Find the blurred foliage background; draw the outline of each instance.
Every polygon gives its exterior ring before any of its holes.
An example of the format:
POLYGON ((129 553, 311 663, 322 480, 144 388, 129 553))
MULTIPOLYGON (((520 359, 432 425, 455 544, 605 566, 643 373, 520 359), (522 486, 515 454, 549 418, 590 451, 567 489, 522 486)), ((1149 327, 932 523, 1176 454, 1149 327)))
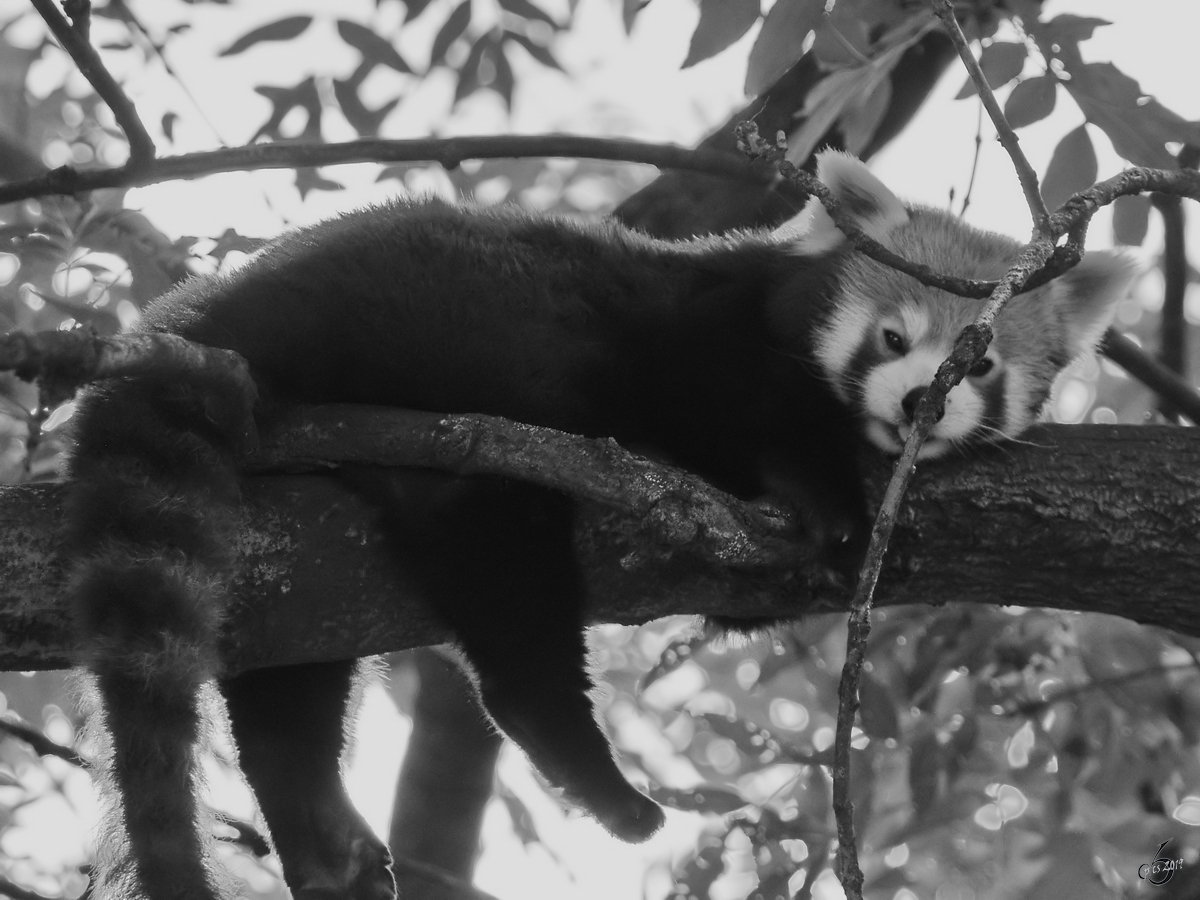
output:
MULTIPOLYGON (((694 143, 738 107, 805 65, 812 72, 787 135, 797 163, 826 139, 868 156, 881 146, 904 57, 933 27, 922 2, 841 0, 829 12, 810 0, 678 0, 392 0, 341 4, 109 3, 93 8, 92 40, 135 102, 163 154, 261 141, 553 131, 628 135, 694 143)), ((864 683, 853 785, 868 896, 897 899, 1186 897, 1200 850, 1200 647, 1195 640, 1111 618, 1030 609, 953 607, 878 610, 864 683), (1184 866, 1168 884, 1152 887, 1138 873, 1162 845, 1184 866)), ((489 789, 475 883, 504 898, 547 893, 565 897, 841 897, 829 866, 833 835, 828 767, 846 630, 840 617, 819 616, 744 645, 702 639, 688 619, 594 630, 595 665, 605 684, 598 702, 632 778, 677 810, 664 833, 642 848, 624 848, 547 797, 516 754, 485 749, 478 759, 489 789)), ((450 171, 429 163, 222 175, 187 184, 32 200, 0 208, 0 316, 6 331, 90 327, 107 334, 134 321, 145 304, 181 278, 234 266, 279 229, 393 193, 429 192, 486 203, 513 202, 568 215, 631 214, 627 200, 655 178, 645 167, 593 161, 526 159, 465 163, 450 171)), ((1200 128, 1142 93, 1135 76, 1086 53, 1102 19, 1045 11, 1039 2, 964 3, 965 24, 1014 124, 1031 130, 1071 103, 1077 122, 1055 135, 1043 173, 1050 206, 1111 171, 1111 159, 1167 167, 1184 162, 1200 128)), ((87 891, 87 829, 97 813, 88 777, 63 748, 87 749, 63 673, 0 673, 0 895, 76 898, 87 891)), ((119 166, 128 148, 113 118, 24 2, 0 3, 0 181, 20 180, 61 165, 119 166)), ((1121 202, 1110 225, 1117 242, 1142 249, 1148 272, 1119 311, 1118 326, 1147 347, 1180 343, 1184 371, 1196 371, 1191 332, 1200 320, 1197 270, 1188 264, 1179 204, 1141 198, 1121 202)), ((381 833, 388 830, 394 773, 419 705, 420 660, 398 654, 387 686, 370 689, 348 778, 381 833)), ((71 405, 49 405, 35 387, 0 374, 0 483, 56 479, 71 405)), ((208 766, 213 806, 229 817, 220 834, 249 897, 285 897, 227 743, 218 735, 208 766)), ((1107 361, 1083 360, 1069 372, 1050 412, 1062 421, 1133 422, 1176 418, 1107 361)), ((951 147, 966 171, 976 147, 951 147)), ((468 832, 467 872, 475 863, 478 840, 468 832)), ((967 211, 971 188, 949 202, 967 211)), ((1183 27, 1167 12, 1159 29, 1183 27)), ((978 104, 966 85, 958 103, 978 104)))

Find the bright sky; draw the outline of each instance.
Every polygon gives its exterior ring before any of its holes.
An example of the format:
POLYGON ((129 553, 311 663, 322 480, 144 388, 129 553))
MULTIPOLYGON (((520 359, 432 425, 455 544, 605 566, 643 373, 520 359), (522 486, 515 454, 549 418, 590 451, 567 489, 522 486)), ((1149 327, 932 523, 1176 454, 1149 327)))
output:
MULTIPOLYGON (((558 39, 553 48, 571 75, 566 78, 516 60, 518 87, 511 121, 493 96, 471 97, 447 127, 439 122, 454 87, 446 72, 436 74, 409 95, 386 125, 388 137, 425 136, 429 134, 564 131, 694 143, 740 103, 746 56, 757 29, 730 50, 687 71, 679 71, 698 12, 692 0, 651 0, 628 41, 611 12, 612 0, 581 0, 576 29, 558 39)), ((162 141, 163 151, 181 152, 218 146, 213 128, 230 144, 244 143, 267 115, 267 101, 245 91, 246 84, 291 84, 310 69, 343 76, 353 69, 358 56, 335 40, 324 40, 337 17, 387 24, 402 15, 399 4, 359 0, 263 1, 245 4, 244 29, 308 9, 322 17, 301 40, 261 47, 214 65, 210 52, 231 42, 226 7, 142 2, 133 6, 153 27, 192 22, 188 39, 171 43, 170 58, 213 127, 203 123, 192 104, 159 70, 145 69, 132 53, 115 65, 152 130, 169 109, 182 114, 174 146, 162 141)), ((695 843, 696 820, 673 815, 673 826, 642 848, 620 845, 587 820, 567 818, 539 794, 516 754, 509 753, 501 774, 532 806, 554 851, 567 861, 574 876, 566 874, 547 853, 523 848, 509 830, 498 805, 485 822, 486 852, 480 867, 480 886, 502 897, 623 900, 664 894, 666 865, 695 843)), ((374 184, 375 167, 359 166, 326 171, 351 187, 343 194, 315 192, 301 204, 288 172, 223 175, 200 182, 179 182, 130 191, 129 200, 169 234, 218 235, 228 227, 259 236, 380 198, 397 183, 374 184)), ((1083 45, 1087 60, 1114 62, 1169 108, 1190 119, 1200 119, 1200 69, 1194 45, 1200 30, 1200 4, 1193 0, 1048 0, 1046 15, 1069 11, 1114 21, 1083 45)), ((874 162, 875 171, 902 196, 937 206, 945 203, 952 186, 961 198, 970 170, 978 109, 973 101, 951 102, 965 76, 955 68, 909 129, 874 162)), ((378 830, 385 832, 398 749, 407 738, 407 725, 380 691, 368 696, 367 724, 349 780, 356 798, 378 830)), ((1029 232, 1029 219, 1011 167, 985 124, 985 143, 969 216, 976 224, 1021 237, 1029 232)), ((1062 93, 1052 117, 1021 132, 1022 144, 1038 172, 1044 172, 1057 139, 1083 120, 1062 93)), ((451 8, 447 0, 435 0, 445 11, 430 10, 401 41, 402 52, 420 68, 433 30, 451 8)), ((372 77, 368 106, 389 98, 404 78, 381 71, 372 77)), ((33 87, 57 84, 69 62, 52 56, 33 73, 33 87)), ((1122 166, 1099 131, 1091 129, 1104 178, 1122 166)), ((1109 243, 1107 220, 1099 216, 1091 232, 1094 244, 1109 243)), ((347 125, 331 120, 327 139, 353 138, 347 125)), ((835 881, 818 885, 817 900, 841 896, 835 881)), ((0 13, 23 7, 24 0, 0 0, 0 13)), ((1193 244, 1200 254, 1200 228, 1193 228, 1193 244)), ((552 12, 567 0, 543 0, 552 12)), ((95 32, 102 36, 109 24, 98 20, 95 32)), ((490 0, 476 0, 476 11, 490 7, 490 0)))

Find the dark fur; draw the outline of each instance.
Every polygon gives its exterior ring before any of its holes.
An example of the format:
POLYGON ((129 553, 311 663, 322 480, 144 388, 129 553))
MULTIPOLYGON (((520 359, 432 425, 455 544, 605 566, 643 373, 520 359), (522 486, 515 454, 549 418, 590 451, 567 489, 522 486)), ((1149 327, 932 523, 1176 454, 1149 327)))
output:
MULTIPOLYGON (((664 457, 745 498, 771 492, 795 504, 815 533, 834 543, 861 525, 854 422, 819 377, 806 342, 833 295, 842 251, 816 258, 789 256, 784 245, 760 235, 664 244, 611 224, 584 225, 505 211, 467 211, 440 203, 397 204, 351 214, 284 237, 231 277, 194 279, 153 306, 139 326, 238 351, 248 359, 261 394, 260 421, 285 402, 361 402, 445 412, 481 412, 600 437, 664 457), (768 329, 768 307, 793 306, 787 341, 768 329)), ((132 854, 151 900, 216 896, 202 867, 193 789, 192 747, 200 726, 196 688, 219 673, 216 648, 236 510, 237 397, 178 372, 118 380, 89 392, 78 411, 71 522, 77 614, 107 711, 132 854)), ((471 665, 486 710, 546 777, 620 838, 640 841, 659 827, 662 812, 622 778, 587 697, 581 577, 571 551, 572 501, 548 490, 493 477, 457 478, 434 471, 360 469, 346 474, 348 482, 380 505, 393 550, 434 612, 452 628, 471 665)), ((222 681, 244 770, 259 799, 294 896, 384 898, 392 892, 385 851, 350 806, 337 773, 351 662, 247 674, 222 681)))

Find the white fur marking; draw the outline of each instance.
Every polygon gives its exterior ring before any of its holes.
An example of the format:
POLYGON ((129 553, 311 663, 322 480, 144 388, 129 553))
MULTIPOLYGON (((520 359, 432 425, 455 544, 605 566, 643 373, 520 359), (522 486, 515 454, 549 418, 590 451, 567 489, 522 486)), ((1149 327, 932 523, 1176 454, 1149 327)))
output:
POLYGON ((927 309, 916 305, 906 304, 900 308, 900 319, 904 327, 906 343, 910 346, 918 345, 923 341, 929 330, 929 314, 927 309))
MULTIPOLYGON (((867 427, 867 436, 885 452, 896 452, 892 445, 907 432, 909 426, 901 404, 912 389, 927 387, 932 381, 938 367, 950 351, 946 348, 918 348, 902 357, 874 368, 868 373, 864 389, 865 410, 871 419, 867 427), (880 440, 885 434, 889 440, 880 440)), ((966 438, 980 426, 984 410, 983 399, 973 385, 965 381, 952 389, 946 399, 944 416, 930 432, 929 453, 922 452, 921 458, 930 458, 944 452, 949 443, 966 438)))
POLYGON ((837 307, 826 324, 817 335, 815 341, 815 353, 827 377, 832 381, 835 391, 843 402, 849 402, 850 398, 845 380, 845 374, 855 354, 868 335, 868 331, 874 324, 873 312, 867 303, 856 300, 845 299, 837 307))
POLYGON ((1003 431, 1006 436, 1015 437, 1032 424, 1032 415, 1027 411, 1031 396, 1031 388, 1029 376, 1024 366, 1015 363, 1007 366, 1005 374, 1005 401, 1003 431))

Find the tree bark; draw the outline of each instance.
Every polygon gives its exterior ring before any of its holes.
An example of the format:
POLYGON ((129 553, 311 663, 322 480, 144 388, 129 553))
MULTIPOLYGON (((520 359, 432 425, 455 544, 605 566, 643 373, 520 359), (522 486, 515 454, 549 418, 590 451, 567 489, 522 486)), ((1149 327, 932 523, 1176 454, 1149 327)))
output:
MULTIPOLYGON (((1200 431, 1148 426, 1042 426, 1030 432, 1024 441, 921 467, 901 513, 878 594, 880 604, 961 602, 1018 605, 1110 613, 1200 636, 1200 609, 1193 600, 1200 577, 1200 431)), ((329 477, 297 475, 247 478, 245 520, 239 548, 242 563, 227 624, 224 655, 229 672, 315 660, 347 658, 442 642, 448 638, 381 553, 371 511, 329 477)), ((729 569, 682 550, 651 543, 652 527, 596 504, 582 502, 575 541, 586 572, 591 620, 633 624, 676 613, 736 616, 793 616, 845 608, 848 593, 821 566, 751 566, 729 569)), ((65 488, 54 484, 0 488, 0 667, 12 670, 62 668, 78 658, 64 597, 65 565, 55 554, 65 488)), ((879 459, 869 479, 873 490, 881 490, 889 466, 879 459)))

